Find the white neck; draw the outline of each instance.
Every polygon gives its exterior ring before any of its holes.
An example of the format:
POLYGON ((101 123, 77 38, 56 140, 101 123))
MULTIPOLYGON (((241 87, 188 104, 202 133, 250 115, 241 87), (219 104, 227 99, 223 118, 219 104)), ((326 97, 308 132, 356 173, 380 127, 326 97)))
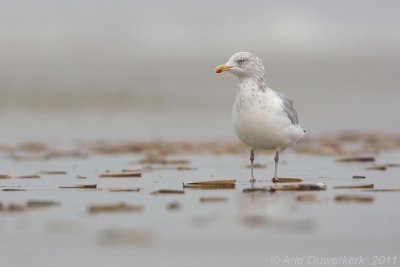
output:
POLYGON ((240 78, 239 79, 238 89, 239 91, 244 90, 250 90, 256 92, 264 92, 269 89, 263 76, 260 77, 240 78))

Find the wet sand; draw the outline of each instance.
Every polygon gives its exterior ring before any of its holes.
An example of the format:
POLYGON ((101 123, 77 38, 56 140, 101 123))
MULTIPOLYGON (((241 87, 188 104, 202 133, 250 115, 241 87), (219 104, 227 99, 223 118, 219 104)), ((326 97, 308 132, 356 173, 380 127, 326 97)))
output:
MULTIPOLYGON (((380 191, 376 189, 399 189, 400 149, 394 146, 389 149, 387 143, 398 144, 383 137, 381 141, 352 140, 351 136, 343 136, 330 142, 339 142, 339 149, 325 139, 309 140, 295 150, 283 152, 279 173, 280 177, 297 177, 303 180, 300 184, 326 183, 326 191, 285 191, 244 193, 243 189, 250 188, 247 149, 240 144, 222 141, 219 150, 209 143, 127 142, 100 142, 60 144, 52 143, 11 143, 2 146, 0 174, 10 176, 0 180, 1 189, 12 189, 0 192, 2 207, 0 214, 2 239, 0 246, 2 265, 7 266, 215 266, 270 266, 278 255, 282 261, 285 256, 306 258, 310 256, 320 257, 363 256, 368 266, 373 260, 373 256, 397 256, 400 237, 398 233, 400 192, 380 191), (182 182, 235 179, 235 188, 221 189, 183 189, 182 182), (374 162, 338 162, 337 159, 361 156, 374 158, 374 162), (373 184, 373 189, 335 189, 336 186, 361 185, 373 184), (114 177, 122 171, 141 172, 141 176, 114 177), (372 166, 391 163, 385 170, 366 170, 372 166), (76 185, 96 185, 96 188, 62 188, 76 185), (314 145, 324 142, 323 149, 317 151, 314 145), (376 144, 377 151, 371 153, 371 144, 376 144), (11 191, 17 189, 27 191, 11 191)), ((267 164, 266 168, 255 168, 257 182, 254 187, 261 188, 275 186, 271 181, 273 170, 272 154, 258 153, 256 163, 267 164)))

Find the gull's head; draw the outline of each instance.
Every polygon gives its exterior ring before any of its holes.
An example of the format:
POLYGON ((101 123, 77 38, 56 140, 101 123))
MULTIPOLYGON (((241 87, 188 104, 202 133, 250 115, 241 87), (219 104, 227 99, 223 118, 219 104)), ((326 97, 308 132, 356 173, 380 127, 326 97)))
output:
POLYGON ((227 71, 233 74, 239 78, 259 78, 264 76, 265 70, 262 62, 260 58, 253 54, 248 52, 238 52, 233 55, 227 62, 227 63, 217 66, 214 70, 215 73, 221 73, 227 71))

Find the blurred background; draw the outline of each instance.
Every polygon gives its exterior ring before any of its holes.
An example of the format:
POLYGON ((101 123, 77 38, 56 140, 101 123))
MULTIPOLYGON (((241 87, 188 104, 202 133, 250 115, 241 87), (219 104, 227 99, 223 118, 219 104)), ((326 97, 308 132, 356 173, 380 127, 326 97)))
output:
POLYGON ((133 1, 67 0, 19 1, 0 1, 0 121, 2 125, 2 141, 34 139, 55 139, 128 138, 149 139, 234 138, 230 121, 230 114, 236 91, 236 78, 230 75, 215 75, 212 71, 216 65, 223 63, 236 51, 250 51, 261 57, 266 65, 268 86, 293 98, 300 117, 300 122, 310 135, 351 130, 399 133, 400 65, 400 1, 354 1, 255 1, 208 1, 133 1))

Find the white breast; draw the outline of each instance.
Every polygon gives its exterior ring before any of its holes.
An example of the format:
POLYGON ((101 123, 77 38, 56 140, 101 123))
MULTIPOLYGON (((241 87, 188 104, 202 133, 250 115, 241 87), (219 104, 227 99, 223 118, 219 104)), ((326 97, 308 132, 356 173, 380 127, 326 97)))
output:
POLYGON ((232 112, 232 119, 235 132, 241 141, 254 148, 273 149, 278 149, 282 150, 293 145, 304 136, 304 132, 300 126, 292 124, 286 113, 284 112, 282 102, 272 89, 267 88, 263 91, 245 84, 245 88, 239 88, 232 112))

